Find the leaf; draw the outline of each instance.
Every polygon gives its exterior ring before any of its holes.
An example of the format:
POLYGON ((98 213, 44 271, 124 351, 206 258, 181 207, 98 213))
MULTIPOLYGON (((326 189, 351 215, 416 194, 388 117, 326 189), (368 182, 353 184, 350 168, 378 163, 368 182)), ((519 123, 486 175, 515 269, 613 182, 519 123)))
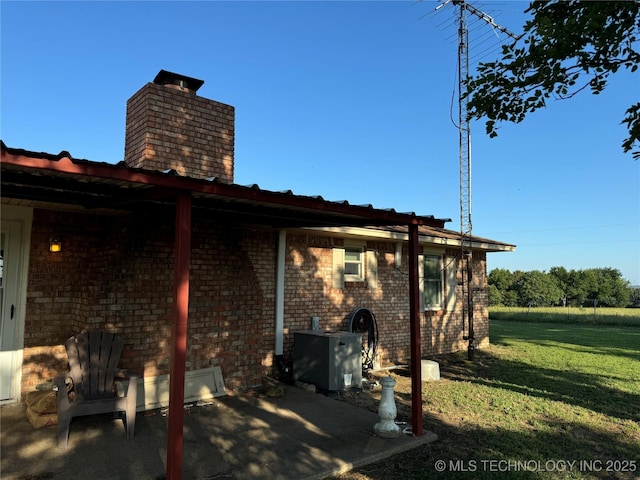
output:
MULTIPOLYGON (((502 47, 502 57, 498 61, 482 64, 477 70, 477 76, 469 80, 467 96, 469 100, 468 106, 474 118, 488 117, 492 120, 516 122, 522 121, 527 114, 545 106, 545 99, 553 95, 563 98, 570 98, 588 87, 592 94, 599 94, 607 87, 607 76, 617 73, 621 65, 635 73, 640 63, 640 54, 633 49, 640 22, 640 2, 634 1, 614 2, 598 2, 549 0, 544 2, 531 2, 524 12, 532 17, 527 19, 523 28, 524 34, 515 43, 502 47)), ((632 150, 628 140, 632 143, 638 142, 638 134, 632 128, 640 128, 638 122, 624 121, 630 130, 629 138, 622 144, 626 152, 632 150)), ((486 130, 490 136, 495 135, 495 123, 486 130)))

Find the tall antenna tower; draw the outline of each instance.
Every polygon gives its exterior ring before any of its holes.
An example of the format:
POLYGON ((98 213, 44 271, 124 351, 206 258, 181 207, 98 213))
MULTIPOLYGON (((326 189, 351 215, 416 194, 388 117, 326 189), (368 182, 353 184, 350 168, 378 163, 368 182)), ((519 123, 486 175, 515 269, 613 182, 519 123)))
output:
POLYGON ((517 41, 518 37, 496 23, 492 17, 463 0, 447 0, 436 7, 436 11, 451 2, 458 10, 458 105, 460 200, 460 267, 462 274, 463 322, 463 339, 468 342, 468 358, 471 362, 474 358, 475 347, 474 342, 475 338, 473 317, 474 309, 472 255, 472 217, 471 134, 466 95, 469 77, 469 34, 467 24, 467 15, 471 14, 503 33, 517 41))

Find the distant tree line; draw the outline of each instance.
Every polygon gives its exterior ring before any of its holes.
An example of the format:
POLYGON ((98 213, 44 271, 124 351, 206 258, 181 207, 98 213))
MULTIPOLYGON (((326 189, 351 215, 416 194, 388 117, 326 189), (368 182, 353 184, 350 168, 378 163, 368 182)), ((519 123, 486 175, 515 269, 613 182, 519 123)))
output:
POLYGON ((640 306, 640 293, 637 288, 632 288, 628 281, 624 280, 620 271, 612 268, 596 268, 581 270, 568 270, 563 267, 552 267, 549 272, 535 270, 526 272, 520 271, 511 272, 506 269, 494 269, 488 274, 489 306, 571 306, 575 307, 584 306, 617 307, 640 306))

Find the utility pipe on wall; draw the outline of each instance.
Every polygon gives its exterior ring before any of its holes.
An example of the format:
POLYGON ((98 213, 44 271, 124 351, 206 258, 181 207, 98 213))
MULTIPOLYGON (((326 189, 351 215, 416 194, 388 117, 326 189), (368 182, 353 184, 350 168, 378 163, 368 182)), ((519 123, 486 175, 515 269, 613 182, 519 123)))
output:
POLYGON ((284 286, 285 270, 286 248, 286 230, 280 230, 278 233, 277 256, 276 263, 276 288, 275 311, 275 344, 274 351, 276 356, 283 356, 284 328, 284 286))

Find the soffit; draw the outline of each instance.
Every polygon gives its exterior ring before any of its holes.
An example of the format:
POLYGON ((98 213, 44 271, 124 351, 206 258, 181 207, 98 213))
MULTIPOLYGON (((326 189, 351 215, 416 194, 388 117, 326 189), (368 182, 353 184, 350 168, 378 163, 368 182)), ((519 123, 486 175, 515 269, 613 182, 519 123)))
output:
MULTIPOLYGON (((397 242, 408 242, 408 226, 391 225, 375 227, 325 227, 305 228, 293 231, 306 232, 313 231, 342 238, 348 238, 397 242)), ((446 248, 461 248, 461 232, 448 229, 421 225, 418 229, 420 244, 446 248)), ((471 249, 489 252, 506 252, 515 251, 517 246, 495 240, 477 236, 471 236, 471 249)))

